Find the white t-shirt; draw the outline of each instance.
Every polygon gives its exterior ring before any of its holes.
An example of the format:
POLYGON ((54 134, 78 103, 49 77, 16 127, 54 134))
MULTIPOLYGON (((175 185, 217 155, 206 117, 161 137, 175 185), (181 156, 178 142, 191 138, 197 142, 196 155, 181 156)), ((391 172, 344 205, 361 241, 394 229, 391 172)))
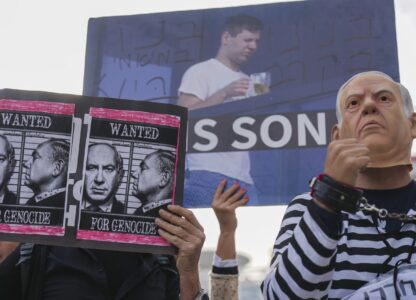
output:
MULTIPOLYGON (((232 82, 248 76, 242 72, 237 72, 232 70, 214 58, 206 61, 195 64, 188 69, 183 76, 181 84, 179 88, 179 93, 185 93, 194 95, 204 101, 213 94, 232 82)), ((237 152, 196 153, 187 154, 186 159, 187 169, 192 170, 203 170, 220 173, 253 185, 253 181, 250 175, 250 160, 249 153, 245 151, 239 151, 237 152)), ((236 100, 236 98, 225 99, 226 102, 236 100)))

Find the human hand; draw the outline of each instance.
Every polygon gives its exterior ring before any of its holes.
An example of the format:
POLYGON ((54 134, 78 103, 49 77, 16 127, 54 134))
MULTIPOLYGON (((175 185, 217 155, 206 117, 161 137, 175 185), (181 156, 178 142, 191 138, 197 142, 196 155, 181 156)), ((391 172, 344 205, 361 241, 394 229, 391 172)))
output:
POLYGON ((247 195, 245 195, 246 190, 240 187, 239 183, 235 183, 228 188, 228 189, 224 191, 227 182, 224 178, 217 187, 216 191, 214 195, 213 200, 211 205, 215 213, 219 223, 221 233, 232 232, 236 231, 237 225, 237 220, 235 211, 239 207, 244 205, 248 202, 249 198, 247 195))
POLYGON ((246 77, 234 81, 232 82, 228 85, 224 87, 225 97, 226 95, 225 99, 233 97, 241 96, 245 96, 249 88, 250 80, 250 79, 246 77))
POLYGON ((368 147, 361 143, 359 143, 357 139, 353 138, 336 140, 329 144, 325 164, 324 173, 337 181, 351 186, 355 186, 358 175, 360 171, 364 170, 370 161, 369 151, 368 147))
POLYGON ((159 227, 158 231, 161 237, 162 237, 178 248, 178 253, 176 258, 176 262, 179 273, 188 273, 196 272, 198 275, 198 264, 202 247, 205 240, 204 230, 192 212, 189 210, 177 205, 170 205, 166 208, 169 210, 161 209, 159 213, 161 218, 156 218, 155 222, 159 227))

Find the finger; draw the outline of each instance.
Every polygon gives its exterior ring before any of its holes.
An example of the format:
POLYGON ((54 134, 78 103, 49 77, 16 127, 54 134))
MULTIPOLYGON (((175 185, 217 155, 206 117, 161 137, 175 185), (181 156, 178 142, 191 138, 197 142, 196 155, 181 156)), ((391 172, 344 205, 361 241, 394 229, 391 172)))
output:
POLYGON ((229 197, 235 193, 240 186, 238 182, 236 182, 228 188, 222 195, 222 198, 225 199, 229 198, 229 197))
POLYGON ((174 245, 178 248, 181 248, 182 246, 185 242, 178 237, 174 235, 173 235, 168 232, 164 230, 159 228, 158 231, 159 235, 170 243, 174 245))
POLYGON ((343 149, 345 150, 341 152, 335 157, 335 161, 341 162, 342 161, 349 162, 353 162, 356 158, 365 157, 369 157, 369 153, 368 148, 363 148, 359 147, 361 148, 357 148, 343 149))
POLYGON ((196 242, 200 240, 204 240, 205 238, 203 231, 199 230, 191 225, 190 227, 183 227, 174 225, 160 218, 156 218, 155 221, 156 225, 159 226, 158 231, 162 230, 165 234, 170 236, 168 241, 176 240, 174 244, 177 245, 179 240, 186 242, 196 242))
POLYGON ((369 151, 367 146, 366 148, 366 146, 362 144, 352 143, 345 143, 339 142, 341 143, 335 143, 331 145, 328 149, 328 153, 338 155, 338 154, 343 152, 344 151, 355 149, 359 149, 365 151, 369 151))
MULTIPOLYGON (((189 223, 195 227, 202 231, 204 231, 203 227, 202 226, 198 221, 193 213, 189 210, 178 205, 168 205, 168 209, 171 213, 167 212, 169 211, 161 210, 169 214, 171 219, 172 217, 174 221, 177 221, 181 223, 179 224, 185 224, 189 223), (188 222, 183 222, 183 220, 187 221, 188 222)), ((170 221, 169 218, 168 221, 170 221)))
POLYGON ((187 240, 189 235, 182 227, 174 225, 159 218, 155 218, 155 223, 158 227, 171 235, 176 236, 181 239, 183 240, 187 240))
POLYGON ((237 208, 245 205, 249 201, 249 197, 247 196, 243 197, 243 198, 238 200, 231 204, 230 208, 233 209, 237 209, 237 208))
MULTIPOLYGON (((187 241, 182 239, 175 235, 173 235, 166 231, 162 229, 158 230, 159 235, 170 243, 176 246, 179 250, 180 251, 186 248, 191 249, 200 249, 202 246, 205 239, 204 235, 196 237, 192 237, 187 241)), ((194 250, 191 251, 194 252, 194 250)))
POLYGON ((231 204, 235 202, 236 201, 240 200, 244 195, 247 191, 245 190, 247 189, 241 188, 240 189, 228 198, 226 199, 225 203, 227 204, 231 204))
POLYGON ((214 194, 214 201, 220 197, 223 192, 226 185, 227 181, 226 179, 223 179, 219 184, 216 189, 216 190, 214 194))

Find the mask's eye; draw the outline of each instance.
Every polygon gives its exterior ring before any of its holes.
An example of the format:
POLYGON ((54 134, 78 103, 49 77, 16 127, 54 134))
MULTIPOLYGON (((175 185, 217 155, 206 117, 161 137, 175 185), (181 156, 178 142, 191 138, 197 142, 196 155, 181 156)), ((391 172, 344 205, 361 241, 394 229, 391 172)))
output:
POLYGON ((379 97, 379 101, 382 102, 390 102, 390 97, 387 95, 382 95, 379 97))
POLYGON ((359 106, 359 102, 357 98, 350 98, 352 99, 348 99, 346 106, 346 107, 348 110, 352 110, 358 107, 359 106))

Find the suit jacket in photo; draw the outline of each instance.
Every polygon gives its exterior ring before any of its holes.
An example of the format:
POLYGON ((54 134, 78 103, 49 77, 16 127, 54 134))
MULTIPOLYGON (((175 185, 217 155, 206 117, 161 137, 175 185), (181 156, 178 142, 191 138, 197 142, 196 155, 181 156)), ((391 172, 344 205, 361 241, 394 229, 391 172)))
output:
POLYGON ((137 209, 136 210, 134 214, 137 215, 152 217, 159 217, 159 210, 163 208, 165 208, 170 204, 172 203, 172 199, 165 199, 154 202, 148 203, 142 206, 137 209))
POLYGON ((5 188, 5 192, 2 204, 14 205, 18 204, 17 198, 15 194, 13 192, 9 191, 7 187, 5 188))
POLYGON ((92 211, 102 213, 107 213, 122 214, 126 213, 124 211, 124 204, 113 197, 113 203, 112 205, 111 212, 106 212, 102 210, 99 206, 93 206, 89 204, 88 200, 84 200, 86 204, 86 205, 90 205, 88 207, 84 208, 84 211, 92 211))
POLYGON ((66 189, 65 188, 61 188, 61 189, 50 192, 49 191, 49 196, 48 193, 39 194, 32 197, 27 201, 26 205, 35 206, 44 206, 49 207, 64 208, 65 204, 66 189), (36 201, 37 196, 38 197, 42 197, 40 201, 36 201))

